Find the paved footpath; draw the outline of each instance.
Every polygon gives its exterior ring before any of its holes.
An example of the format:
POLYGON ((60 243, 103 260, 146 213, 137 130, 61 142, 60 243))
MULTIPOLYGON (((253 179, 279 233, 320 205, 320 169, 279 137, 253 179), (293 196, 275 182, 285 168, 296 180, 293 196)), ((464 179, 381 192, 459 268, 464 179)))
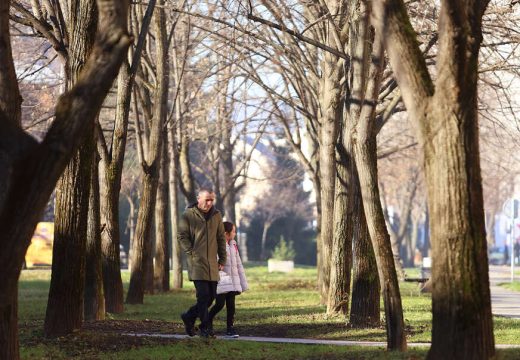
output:
MULTIPOLYGON (((506 266, 490 266, 490 284, 492 307, 492 313, 497 316, 501 316, 520 319, 520 292, 511 291, 497 285, 510 280, 510 268, 506 266)), ((313 339, 291 338, 272 338, 264 337, 242 336, 236 339, 232 339, 217 335, 217 339, 236 341, 250 341, 276 343, 313 344, 329 345, 352 346, 361 346, 386 348, 386 342, 353 341, 339 340, 325 340, 313 339)), ((186 335, 172 334, 142 333, 128 333, 123 335, 129 336, 146 337, 155 337, 175 339, 186 339, 191 337, 186 335)), ((431 343, 407 343, 408 347, 429 347, 431 343)), ((501 349, 508 348, 520 348, 520 345, 501 344, 497 344, 496 347, 501 349)), ((197 336, 192 339, 198 339, 197 336)))
MULTIPOLYGON (((506 266, 500 266, 490 265, 490 285, 492 308, 492 313, 497 316, 502 316, 512 318, 520 319, 520 292, 512 291, 497 285, 501 283, 510 282, 510 267, 506 266)), ((516 277, 516 281, 520 281, 520 277, 516 277)))
MULTIPOLYGON (((272 343, 287 343, 298 344, 321 345, 352 346, 377 347, 386 348, 387 342, 382 342, 333 340, 308 339, 298 338, 272 338, 264 337, 242 336, 238 338, 230 338, 223 336, 218 336, 215 338, 219 340, 238 341, 250 341, 272 343)), ((155 337, 169 339, 177 339, 181 340, 186 339, 200 340, 198 336, 192 337, 187 336, 189 335, 169 334, 145 333, 127 333, 122 335, 126 336, 147 337, 155 337)), ((429 347, 431 343, 407 343, 408 348, 429 347)), ((508 344, 496 344, 496 348, 502 349, 511 348, 520 348, 520 345, 508 344)))

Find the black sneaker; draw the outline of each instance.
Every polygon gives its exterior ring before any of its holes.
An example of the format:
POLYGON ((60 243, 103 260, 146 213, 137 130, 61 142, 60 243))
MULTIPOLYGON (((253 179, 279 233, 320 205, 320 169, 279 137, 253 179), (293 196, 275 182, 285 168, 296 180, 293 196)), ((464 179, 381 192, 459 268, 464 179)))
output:
POLYGON ((209 329, 200 328, 198 334, 200 338, 208 339, 213 338, 215 338, 215 335, 211 332, 213 331, 207 330, 209 329))
POLYGON ((195 328, 194 330, 195 319, 193 319, 186 313, 182 313, 181 316, 181 318, 184 324, 186 333, 188 335, 191 337, 195 336, 195 328))
POLYGON ((210 323, 207 328, 206 331, 210 337, 214 338, 216 337, 214 332, 213 325, 214 324, 210 323))
POLYGON ((234 327, 228 327, 226 333, 226 337, 231 338, 238 338, 239 336, 236 331, 234 327))

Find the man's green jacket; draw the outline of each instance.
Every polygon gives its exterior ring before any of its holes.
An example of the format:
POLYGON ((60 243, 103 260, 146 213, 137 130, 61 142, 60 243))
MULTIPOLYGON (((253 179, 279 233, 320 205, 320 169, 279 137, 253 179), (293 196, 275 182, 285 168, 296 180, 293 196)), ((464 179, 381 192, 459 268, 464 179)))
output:
POLYGON ((183 251, 187 254, 188 270, 189 280, 219 281, 219 273, 218 264, 224 265, 226 261, 226 242, 224 232, 224 228, 221 213, 213 206, 207 214, 202 213, 195 204, 189 207, 182 216, 180 220, 177 237, 183 251))

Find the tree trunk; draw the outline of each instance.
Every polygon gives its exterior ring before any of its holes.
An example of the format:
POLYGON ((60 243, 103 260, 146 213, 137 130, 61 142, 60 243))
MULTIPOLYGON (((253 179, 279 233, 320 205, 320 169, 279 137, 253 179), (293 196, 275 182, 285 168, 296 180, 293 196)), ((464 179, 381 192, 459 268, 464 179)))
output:
POLYGON ((379 191, 377 169, 377 148, 375 126, 375 106, 371 103, 376 103, 379 93, 381 76, 384 63, 382 43, 378 38, 374 39, 373 33, 368 26, 369 10, 365 8, 361 25, 365 26, 365 40, 373 42, 373 46, 367 46, 364 41, 359 43, 363 61, 366 66, 364 70, 367 74, 366 82, 363 87, 352 93, 353 101, 361 104, 355 142, 355 160, 358 171, 364 211, 377 263, 382 295, 385 307, 387 338, 387 347, 391 350, 406 351, 406 340, 402 304, 389 233, 386 224, 379 191))
POLYGON ((105 304, 103 288, 101 249, 100 218, 100 204, 99 181, 98 160, 96 159, 93 163, 91 175, 89 209, 87 234, 86 255, 85 283, 84 304, 84 316, 86 320, 105 320, 105 304))
MULTIPOLYGON (((132 246, 132 265, 129 289, 127 295, 126 302, 132 304, 143 304, 146 273, 145 267, 150 256, 149 252, 150 232, 153 218, 152 214, 155 207, 156 196, 158 183, 164 119, 165 119, 167 98, 167 75, 165 76, 164 70, 158 65, 157 74, 157 84, 154 96, 154 112, 151 126, 146 159, 143 164, 143 170, 144 174, 142 182, 141 200, 138 212, 138 216, 135 235, 132 246)), ((156 37, 161 44, 165 44, 166 38, 164 22, 165 21, 164 8, 159 7, 154 16, 157 28, 162 30, 157 32, 156 37)), ((162 58, 165 56, 160 52, 167 50, 163 45, 157 48, 157 57, 162 58)), ((158 3, 163 4, 162 0, 158 3)))
POLYGON ((154 279, 154 287, 156 291, 163 292, 169 291, 169 247, 168 224, 168 165, 167 148, 168 144, 167 137, 167 132, 162 133, 165 138, 162 148, 161 164, 157 194, 155 214, 155 246, 154 279))
POLYGON ((101 151, 101 191, 103 195, 101 199, 102 229, 102 256, 103 278, 106 311, 110 313, 122 313, 124 309, 124 297, 122 280, 121 276, 120 249, 119 202, 119 197, 124 157, 124 150, 126 143, 128 124, 128 114, 130 100, 126 98, 129 94, 131 83, 129 64, 125 61, 121 67, 117 82, 117 92, 116 121, 112 143, 112 158, 108 151, 101 151))
POLYGON ((0 177, 0 226, 3 230, 0 255, 0 348, 0 358, 17 359, 19 355, 17 337, 17 284, 26 250, 30 243, 31 237, 59 177, 80 145, 85 132, 93 123, 130 43, 126 32, 127 2, 103 1, 104 6, 99 8, 101 32, 91 57, 86 62, 80 78, 74 87, 61 96, 56 107, 55 118, 43 141, 38 143, 22 130, 19 121, 19 110, 12 112, 4 108, 4 90, 9 90, 11 95, 15 95, 15 99, 10 105, 16 105, 20 101, 17 82, 9 80, 16 78, 10 49, 9 26, 9 1, 0 3, 0 130, 1 137, 0 146, 1 160, 0 177))
POLYGON ((494 356, 494 342, 488 272, 487 253, 479 159, 477 118, 476 109, 476 87, 473 94, 466 87, 466 103, 454 112, 439 112, 431 118, 447 125, 433 137, 431 147, 425 147, 425 162, 430 214, 432 245, 432 309, 433 315, 432 346, 428 355, 428 359, 488 359, 494 356))
POLYGON ((190 141, 186 133, 187 130, 183 126, 184 120, 180 119, 181 125, 180 132, 181 132, 179 148, 179 170, 180 180, 179 182, 180 188, 187 200, 188 204, 192 204, 196 202, 195 184, 189 160, 189 145, 190 141))
MULTIPOLYGON (((45 320, 45 336, 50 337, 62 336, 80 328, 83 321, 83 303, 85 279, 85 256, 89 202, 90 181, 95 149, 94 143, 94 124, 92 123, 89 127, 78 154, 73 157, 59 181, 56 188, 55 225, 53 252, 52 274, 45 320)), ((71 44, 65 69, 67 87, 71 88, 77 80, 80 72, 92 49, 97 28, 97 8, 94 0, 88 0, 72 6, 68 26, 71 44)))
POLYGON ((358 183, 353 207, 357 208, 354 221, 357 223, 353 244, 353 267, 352 298, 349 325, 356 328, 368 328, 380 326, 380 286, 376 260, 361 201, 360 189, 358 183))
POLYGON ((115 180, 117 179, 115 163, 107 164, 103 159, 101 162, 101 184, 102 191, 101 202, 102 216, 103 222, 101 235, 102 237, 102 269, 106 311, 110 313, 122 313, 124 310, 124 297, 122 280, 121 276, 120 249, 119 205, 119 201, 120 181, 115 180))
POLYGON ((267 237, 267 233, 269 229, 271 226, 271 221, 267 220, 264 223, 262 230, 261 245, 260 260, 266 260, 269 256, 269 254, 267 254, 266 245, 267 237))
POLYGON ((381 205, 377 182, 377 157, 375 137, 369 138, 359 136, 356 145, 356 163, 358 167, 360 181, 363 198, 363 205, 367 220, 368 227, 377 262, 382 295, 385 306, 386 324, 388 349, 395 350, 406 350, 406 343, 402 304, 397 275, 389 236, 381 205))
POLYGON ((343 61, 326 54, 324 64, 324 75, 321 86, 321 97, 322 115, 320 119, 320 170, 321 192, 321 231, 320 235, 321 249, 321 257, 322 281, 320 290, 321 300, 324 304, 327 302, 330 283, 330 274, 332 249, 334 218, 334 203, 336 176, 335 151, 339 125, 342 114, 343 105, 340 81, 343 75, 343 61))
POLYGON ((354 173, 352 173, 353 167, 352 149, 350 141, 342 141, 343 144, 338 145, 339 153, 337 167, 336 191, 334 209, 334 233, 331 260, 330 283, 327 306, 327 314, 338 314, 347 315, 350 296, 350 287, 352 260, 352 239, 354 231, 354 220, 353 207, 349 204, 353 202, 352 195, 352 185, 354 173))
POLYGON ((9 301, 3 302, 0 306, 0 359, 19 359, 18 327, 18 318, 17 314, 18 300, 18 287, 17 283, 9 301))
POLYGON ((411 119, 417 123, 418 137, 424 150, 424 163, 430 220, 432 251, 432 310, 433 316, 432 345, 428 354, 428 359, 489 359, 495 355, 483 206, 479 156, 478 114, 477 109, 478 56, 482 38, 482 18, 489 1, 442 1, 439 22, 439 41, 435 84, 430 76, 425 60, 419 48, 403 2, 394 0, 374 2, 375 12, 374 21, 378 31, 384 38, 387 51, 398 84, 411 119))
MULTIPOLYGON (((115 122, 112 138, 112 148, 110 152, 105 145, 100 153, 102 158, 102 186, 103 190, 102 205, 103 223, 102 242, 104 287, 107 313, 120 313, 124 311, 124 296, 120 268, 120 244, 119 211, 119 197, 127 137, 130 106, 135 77, 140 61, 153 11, 155 7, 155 1, 150 1, 141 25, 140 31, 132 59, 131 66, 126 60, 119 72, 117 87, 117 98, 115 122)), ((98 139, 105 140, 101 135, 98 139)))
POLYGON ((172 244, 172 265, 173 289, 179 289, 183 287, 182 260, 182 254, 181 249, 177 240, 178 222, 178 182, 177 172, 178 164, 176 150, 177 144, 175 127, 170 122, 168 135, 169 143, 168 149, 169 163, 168 190, 170 202, 170 215, 172 244))
MULTIPOLYGON (((68 334, 81 327, 83 320, 83 302, 84 298, 87 224, 89 206, 90 174, 92 163, 93 148, 84 144, 77 155, 73 159, 58 182, 56 193, 55 222, 53 252, 52 273, 45 322, 45 337, 56 337, 68 334)), ((87 136, 92 137, 93 126, 87 136)), ((89 143, 93 139, 88 139, 89 143)))

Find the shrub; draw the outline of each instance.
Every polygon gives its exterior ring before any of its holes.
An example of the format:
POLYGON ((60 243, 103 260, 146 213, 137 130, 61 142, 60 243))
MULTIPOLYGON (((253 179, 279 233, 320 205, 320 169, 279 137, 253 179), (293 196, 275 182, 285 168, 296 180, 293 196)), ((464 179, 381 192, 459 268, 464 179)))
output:
POLYGON ((277 246, 273 250, 271 258, 277 260, 294 260, 294 258, 296 254, 293 246, 293 242, 292 241, 286 242, 283 236, 282 236, 280 241, 277 246))

